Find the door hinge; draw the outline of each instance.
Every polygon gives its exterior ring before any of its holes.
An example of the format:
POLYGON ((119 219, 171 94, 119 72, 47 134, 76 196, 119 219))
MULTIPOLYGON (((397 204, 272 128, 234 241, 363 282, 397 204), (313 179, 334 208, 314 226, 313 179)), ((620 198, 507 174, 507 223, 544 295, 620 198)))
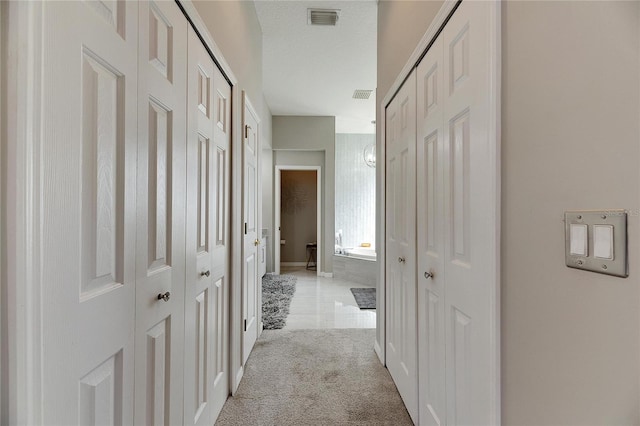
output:
POLYGON ((248 228, 247 226, 247 222, 245 222, 244 225, 244 233, 246 236, 248 228))
POLYGON ((246 333, 247 329, 247 321, 248 320, 244 319, 244 330, 246 333))

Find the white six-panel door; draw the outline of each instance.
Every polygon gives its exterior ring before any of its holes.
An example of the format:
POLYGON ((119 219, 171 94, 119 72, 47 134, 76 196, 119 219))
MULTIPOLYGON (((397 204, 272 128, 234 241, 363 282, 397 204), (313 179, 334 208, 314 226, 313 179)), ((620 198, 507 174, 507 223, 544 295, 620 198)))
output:
POLYGON ((40 258, 42 286, 42 417, 45 424, 134 424, 134 367, 136 220, 136 199, 138 4, 130 2, 44 2, 43 7, 43 52, 41 163, 42 191, 40 199, 43 219, 40 258))
POLYGON ((185 333, 185 355, 184 370, 185 382, 184 425, 211 425, 221 410, 229 392, 228 380, 229 316, 228 306, 229 296, 228 260, 229 252, 229 195, 231 108, 231 89, 193 30, 189 28, 188 41, 188 85, 187 108, 188 123, 187 148, 187 203, 185 333))
POLYGON ((420 425, 446 425, 445 386, 445 285, 444 264, 446 256, 445 251, 444 184, 445 168, 445 156, 443 110, 443 62, 442 37, 438 37, 417 68, 417 216, 418 290, 419 404, 420 425))
POLYGON ((44 29, 42 100, 42 163, 42 213, 41 267, 44 280, 42 314, 42 417, 45 424, 212 424, 228 395, 228 279, 231 89, 195 35, 184 17, 174 2, 46 2, 42 5, 44 29))
POLYGON ((498 216, 497 211, 497 147, 490 130, 492 125, 491 82, 491 38, 492 18, 496 16, 496 3, 463 1, 418 67, 418 211, 418 282, 420 402, 420 424, 433 425, 495 424, 497 418, 496 383, 497 349, 496 322, 498 216))
POLYGON ((416 227, 415 209, 416 203, 416 75, 414 70, 386 110, 386 169, 387 173, 386 188, 386 207, 387 223, 386 232, 387 332, 387 366, 395 382, 410 415, 416 423, 418 418, 418 395, 416 296, 416 227))
POLYGON ((136 289, 135 424, 178 424, 182 421, 185 263, 185 247, 186 131, 186 59, 187 22, 174 2, 142 2, 138 2, 139 14, 137 208, 136 289))
POLYGON ((469 424, 490 424, 494 422, 497 354, 495 319, 497 286, 497 240, 498 236, 496 142, 490 139, 490 95, 492 88, 490 78, 490 16, 495 13, 496 3, 464 1, 442 32, 444 55, 444 98, 443 109, 446 170, 444 182, 445 206, 445 303, 447 423, 452 425, 469 424))
POLYGON ((258 280, 259 269, 258 264, 259 229, 258 200, 258 157, 260 148, 259 143, 259 119, 246 94, 244 94, 243 123, 244 138, 243 149, 243 219, 244 223, 243 254, 243 281, 242 292, 243 314, 243 336, 242 355, 243 365, 246 361, 259 334, 260 305, 259 305, 261 284, 258 280))

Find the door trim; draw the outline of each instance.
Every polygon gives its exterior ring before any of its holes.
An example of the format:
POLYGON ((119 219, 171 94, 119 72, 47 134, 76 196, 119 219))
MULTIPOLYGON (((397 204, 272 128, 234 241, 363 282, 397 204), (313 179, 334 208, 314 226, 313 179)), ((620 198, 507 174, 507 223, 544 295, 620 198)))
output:
POLYGON ((0 263, 2 284, 0 310, 4 327, 2 331, 2 379, 0 422, 10 424, 42 424, 41 328, 40 296, 41 292, 40 255, 41 228, 40 219, 40 167, 41 123, 40 119, 42 60, 42 2, 9 2, 2 4, 2 39, 2 87, 8 95, 4 98, 1 136, 2 166, 2 206, 6 206, 2 214, 2 245, 5 249, 0 263))
POLYGON ((292 171, 309 171, 314 170, 317 172, 316 179, 317 192, 316 196, 317 212, 316 221, 317 243, 317 249, 316 268, 317 276, 325 276, 321 270, 322 260, 322 238, 323 240, 321 214, 323 210, 322 195, 322 166, 305 166, 283 165, 275 165, 275 171, 274 194, 275 223, 274 230, 274 274, 280 274, 280 233, 279 226, 281 219, 281 174, 283 170, 292 171))
MULTIPOLYGON (((501 367, 500 350, 501 346, 500 321, 500 312, 501 210, 501 89, 501 45, 502 39, 501 16, 501 1, 493 0, 489 24, 490 46, 489 50, 490 58, 490 87, 489 140, 492 144, 491 161, 493 173, 493 191, 488 200, 493 206, 493 219, 496 231, 493 240, 487 243, 495 253, 495 263, 492 267, 492 274, 489 278, 493 292, 490 303, 492 313, 491 324, 491 337, 493 350, 490 368, 493 379, 491 400, 492 404, 492 424, 501 424, 501 367)), ((462 0, 445 0, 443 5, 380 103, 380 119, 378 125, 380 143, 376 151, 379 158, 377 170, 377 184, 380 189, 378 193, 380 201, 377 206, 378 228, 378 274, 377 337, 374 348, 381 362, 386 365, 386 306, 387 290, 385 262, 386 258, 385 217, 386 207, 385 191, 386 185, 386 108, 410 74, 417 65, 462 0)))

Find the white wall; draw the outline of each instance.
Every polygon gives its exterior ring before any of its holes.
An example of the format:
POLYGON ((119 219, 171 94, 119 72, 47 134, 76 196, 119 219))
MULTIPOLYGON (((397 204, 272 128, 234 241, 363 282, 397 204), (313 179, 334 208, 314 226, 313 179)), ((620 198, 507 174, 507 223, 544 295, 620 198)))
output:
POLYGON ((323 189, 322 200, 323 204, 322 223, 323 237, 322 241, 323 251, 321 259, 320 271, 329 273, 333 271, 334 232, 335 186, 334 182, 335 170, 335 117, 297 116, 273 116, 273 135, 272 144, 274 151, 274 165, 322 165, 322 181, 323 189), (322 151, 322 153, 313 153, 309 151, 322 151), (286 161, 297 161, 292 163, 286 161))
MULTIPOLYGON (((512 1, 503 3, 502 128, 502 308, 502 423, 512 425, 599 425, 640 424, 640 290, 638 285, 640 184, 640 91, 639 30, 640 2, 570 2, 512 1), (563 211, 571 209, 602 209, 625 208, 632 211, 629 222, 630 277, 623 279, 570 269, 564 265, 563 211)), ((408 31, 425 33, 429 22, 424 22, 417 28, 412 24, 427 6, 421 2, 383 1, 379 4, 378 96, 384 96, 389 74, 397 73, 418 41, 413 33, 392 30, 398 26, 408 31), (400 56, 396 52, 408 45, 400 56)))

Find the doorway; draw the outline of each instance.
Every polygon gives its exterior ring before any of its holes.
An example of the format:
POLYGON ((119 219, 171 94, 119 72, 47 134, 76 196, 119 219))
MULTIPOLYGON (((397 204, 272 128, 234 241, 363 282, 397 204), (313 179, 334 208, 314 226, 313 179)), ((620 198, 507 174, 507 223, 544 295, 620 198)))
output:
POLYGON ((280 165, 276 167, 275 180, 275 220, 274 263, 275 274, 280 274, 281 264, 289 266, 302 266, 315 271, 316 275, 321 276, 322 254, 322 179, 320 166, 292 166, 280 165))

